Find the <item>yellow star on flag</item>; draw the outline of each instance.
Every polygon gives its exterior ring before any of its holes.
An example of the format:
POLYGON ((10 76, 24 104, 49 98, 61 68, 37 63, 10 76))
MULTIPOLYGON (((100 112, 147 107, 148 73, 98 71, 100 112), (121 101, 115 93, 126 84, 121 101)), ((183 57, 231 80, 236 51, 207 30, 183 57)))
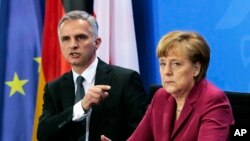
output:
POLYGON ((33 59, 39 64, 38 72, 42 71, 41 70, 41 57, 37 57, 33 59))
POLYGON ((20 80, 16 72, 14 73, 14 77, 12 81, 8 81, 4 83, 9 86, 10 87, 11 87, 10 97, 11 96, 15 95, 13 94, 17 92, 18 92, 22 94, 22 95, 26 95, 25 94, 23 87, 28 81, 29 80, 20 80))

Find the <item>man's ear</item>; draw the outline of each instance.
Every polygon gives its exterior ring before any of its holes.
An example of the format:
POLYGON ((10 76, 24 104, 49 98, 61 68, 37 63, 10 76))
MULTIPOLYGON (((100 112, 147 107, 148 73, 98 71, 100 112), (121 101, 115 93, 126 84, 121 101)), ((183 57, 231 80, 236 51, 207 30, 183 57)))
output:
POLYGON ((96 49, 98 49, 102 41, 100 37, 97 37, 94 42, 94 45, 96 49))
POLYGON ((193 76, 196 77, 198 76, 201 70, 201 66, 200 62, 196 62, 194 65, 194 71, 193 76))

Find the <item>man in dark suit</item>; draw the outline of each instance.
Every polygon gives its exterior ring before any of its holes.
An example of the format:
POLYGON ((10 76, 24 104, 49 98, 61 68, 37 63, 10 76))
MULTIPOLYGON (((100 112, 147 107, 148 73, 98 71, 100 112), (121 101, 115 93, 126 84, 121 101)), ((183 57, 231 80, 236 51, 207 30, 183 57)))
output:
POLYGON ((37 137, 39 141, 65 141, 90 140, 94 141, 99 140, 101 135, 104 134, 108 136, 114 141, 122 141, 127 139, 135 129, 143 116, 147 103, 145 103, 147 97, 139 74, 135 71, 107 64, 96 56, 96 51, 101 43, 101 39, 98 35, 98 25, 94 17, 83 11, 73 11, 66 14, 60 21, 58 27, 58 33, 62 54, 72 67, 72 71, 66 73, 57 79, 45 85, 44 92, 44 98, 43 111, 39 121, 37 137), (79 99, 81 100, 76 100, 81 94, 85 95, 79 99), (80 77, 82 81, 78 83, 80 77), (79 92, 81 90, 84 92, 79 92))

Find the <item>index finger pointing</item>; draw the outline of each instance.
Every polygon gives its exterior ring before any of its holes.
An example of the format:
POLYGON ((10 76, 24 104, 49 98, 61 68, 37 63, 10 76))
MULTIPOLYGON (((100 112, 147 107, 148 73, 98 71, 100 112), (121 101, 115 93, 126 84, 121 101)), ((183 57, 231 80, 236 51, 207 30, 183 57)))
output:
POLYGON ((107 85, 95 85, 95 87, 99 88, 103 91, 106 91, 111 89, 111 86, 107 85))

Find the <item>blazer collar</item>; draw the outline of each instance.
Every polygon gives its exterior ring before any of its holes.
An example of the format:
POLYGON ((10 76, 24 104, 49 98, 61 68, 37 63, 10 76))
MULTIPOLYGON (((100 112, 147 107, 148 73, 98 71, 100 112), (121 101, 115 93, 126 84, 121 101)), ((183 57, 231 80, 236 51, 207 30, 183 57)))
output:
MULTIPOLYGON (((109 85, 111 84, 111 80, 112 76, 110 72, 111 72, 111 66, 107 64, 100 59, 98 58, 99 59, 97 67, 95 81, 95 85, 109 85)), ((106 101, 104 100, 103 102, 98 105, 93 106, 92 109, 91 117, 91 121, 98 121, 101 117, 100 115, 102 111, 103 107, 103 105, 104 105, 106 101)), ((92 128, 89 130, 96 130, 96 123, 98 122, 91 122, 92 125, 90 127, 92 128)), ((92 133, 94 132, 90 132, 90 134, 92 133)), ((110 92, 109 95, 111 94, 110 92)), ((91 135, 90 136, 91 138, 91 135)))
POLYGON ((73 79, 73 75, 72 71, 68 71, 70 72, 65 73, 62 77, 63 82, 62 80, 60 83, 61 92, 65 93, 61 95, 63 102, 64 100, 63 104, 63 107, 66 108, 71 106, 74 105, 75 94, 74 83, 73 79))
POLYGON ((190 92, 185 102, 184 107, 181 113, 179 118, 176 122, 176 125, 173 131, 171 138, 173 138, 178 132, 181 128, 182 126, 187 120, 193 111, 195 106, 195 104, 198 100, 199 97, 202 93, 203 89, 205 86, 207 82, 204 78, 203 80, 202 80, 195 85, 190 92))
MULTIPOLYGON (((169 94, 168 98, 167 99, 168 103, 167 101, 168 104, 165 105, 164 110, 167 112, 164 112, 163 119, 163 125, 165 125, 164 128, 165 134, 166 132, 167 140, 170 140, 170 138, 172 134, 174 125, 175 118, 176 117, 172 115, 175 114, 176 108, 176 102, 172 95, 169 94)), ((164 93, 166 93, 165 91, 164 89, 164 93)))
POLYGON ((207 85, 207 80, 205 79, 203 79, 197 83, 196 84, 192 89, 190 93, 187 98, 187 102, 188 101, 191 103, 193 103, 197 101, 202 93, 202 90, 203 92, 205 86, 207 85))
POLYGON ((100 59, 98 57, 98 63, 96 71, 95 85, 106 84, 107 84, 109 74, 108 76, 108 74, 110 70, 111 70, 110 65, 107 64, 100 59))

